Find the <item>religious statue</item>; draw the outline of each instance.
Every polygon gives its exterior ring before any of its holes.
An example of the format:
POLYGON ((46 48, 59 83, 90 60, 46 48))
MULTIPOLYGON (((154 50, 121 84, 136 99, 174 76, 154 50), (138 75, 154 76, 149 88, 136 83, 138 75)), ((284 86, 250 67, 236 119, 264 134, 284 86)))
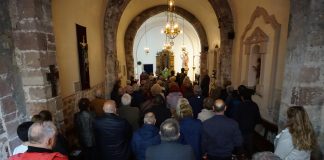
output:
POLYGON ((256 84, 259 84, 260 80, 261 65, 261 58, 259 58, 258 57, 256 66, 253 66, 254 69, 256 73, 256 84))
POLYGON ((189 67, 188 66, 189 59, 188 52, 187 52, 185 47, 184 49, 183 47, 181 56, 182 62, 182 68, 185 68, 187 71, 189 67))

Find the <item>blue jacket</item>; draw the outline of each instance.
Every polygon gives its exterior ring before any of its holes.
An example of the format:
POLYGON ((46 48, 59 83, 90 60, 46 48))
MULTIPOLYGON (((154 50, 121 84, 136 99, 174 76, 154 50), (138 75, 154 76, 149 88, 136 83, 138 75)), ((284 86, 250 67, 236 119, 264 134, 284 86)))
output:
POLYGON ((133 152, 138 160, 145 160, 145 152, 148 147, 154 145, 160 144, 161 141, 160 140, 159 131, 154 125, 144 124, 142 128, 138 129, 133 135, 131 144, 133 152))
POLYGON ((192 148, 195 154, 196 160, 201 160, 202 158, 201 142, 202 130, 202 125, 201 121, 196 119, 190 118, 185 118, 181 120, 180 121, 180 140, 179 138, 180 143, 185 144, 189 144, 192 148))

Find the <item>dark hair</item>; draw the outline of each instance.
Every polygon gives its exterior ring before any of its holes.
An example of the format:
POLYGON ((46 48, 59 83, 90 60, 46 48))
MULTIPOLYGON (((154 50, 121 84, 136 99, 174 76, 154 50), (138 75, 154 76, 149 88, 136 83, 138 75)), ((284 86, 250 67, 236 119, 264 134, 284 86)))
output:
POLYGON ((27 142, 28 140, 28 131, 30 127, 33 123, 34 122, 29 121, 28 122, 24 122, 18 126, 17 130, 17 134, 20 140, 24 142, 27 142))
POLYGON ((35 122, 42 121, 42 117, 38 114, 36 115, 34 115, 31 120, 33 122, 35 122))
POLYGON ((243 85, 240 85, 238 88, 238 90, 239 94, 240 94, 246 90, 247 90, 247 87, 243 85))
POLYGON ((173 70, 170 72, 171 76, 174 76, 175 75, 175 71, 173 70))
POLYGON ((243 97, 244 100, 251 100, 252 95, 254 94, 254 90, 247 88, 241 91, 240 92, 240 96, 243 97))
POLYGON ((42 110, 42 112, 41 110, 39 114, 41 118, 43 121, 52 121, 52 115, 50 111, 46 110, 42 110))
POLYGON ((88 109, 90 104, 90 100, 87 98, 81 98, 79 101, 78 105, 81 112, 82 111, 87 110, 88 109))
POLYGON ((156 95, 152 98, 153 105, 158 106, 164 106, 165 108, 166 105, 164 97, 160 94, 156 95))
POLYGON ((242 85, 241 84, 238 88, 239 95, 245 100, 251 100, 252 95, 255 94, 255 90, 245 87, 247 86, 242 85))
POLYGON ((215 99, 211 97, 206 97, 203 101, 203 108, 210 110, 214 109, 213 108, 214 103, 215 99))

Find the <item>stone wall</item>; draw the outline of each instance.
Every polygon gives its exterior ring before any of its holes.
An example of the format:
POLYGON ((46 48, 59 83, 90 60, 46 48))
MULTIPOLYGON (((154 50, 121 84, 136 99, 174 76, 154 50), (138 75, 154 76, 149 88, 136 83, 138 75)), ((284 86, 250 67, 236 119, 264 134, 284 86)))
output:
MULTIPOLYGON (((22 75, 22 82, 25 95, 25 99, 27 111, 27 116, 31 116, 43 109, 48 109, 57 115, 62 114, 60 111, 62 106, 60 97, 52 97, 51 85, 48 81, 46 75, 49 71, 49 65, 56 65, 56 57, 55 40, 53 32, 51 14, 51 0, 27 0, 25 1, 11 0, 11 17, 14 33, 15 57, 20 71, 22 75)), ((57 122, 61 121, 59 118, 57 122)), ((59 115, 54 117, 60 117, 59 115)))
POLYGON ((0 3, 0 15, 1 19, 0 36, 0 159, 7 159, 11 150, 19 143, 16 132, 16 127, 19 123, 25 119, 26 111, 24 107, 25 106, 24 101, 24 97, 20 75, 17 66, 14 56, 13 39, 12 25, 10 17, 9 0, 5 0, 0 3))
POLYGON ((51 0, 26 0, 22 1, 14 0, 5 0, 1 2, 1 9, 0 13, 1 19, 1 26, 0 30, 1 34, 0 57, 0 106, 1 110, 0 117, 0 159, 6 159, 8 154, 12 152, 15 147, 21 143, 17 136, 16 131, 17 126, 22 122, 29 119, 33 115, 41 110, 46 109, 50 110, 54 115, 56 123, 60 128, 63 124, 62 102, 60 96, 52 97, 51 85, 47 80, 46 74, 49 72, 49 65, 56 65, 56 57, 55 44, 52 26, 51 11, 51 0))
POLYGON ((279 124, 281 127, 284 126, 286 119, 286 111, 289 106, 296 105, 304 106, 308 113, 315 129, 322 152, 324 151, 324 74, 324 23, 323 19, 324 15, 324 0, 291 0, 291 6, 289 27, 288 46, 288 52, 287 52, 283 86, 282 93, 279 124))
POLYGON ((104 22, 104 35, 105 33, 104 39, 106 60, 105 65, 106 70, 105 71, 106 78, 105 87, 105 96, 106 98, 110 98, 110 93, 117 78, 118 74, 117 65, 116 66, 117 56, 117 47, 116 49, 117 33, 118 25, 122 14, 127 5, 130 1, 131 0, 107 0, 107 5, 105 13, 104 22))
POLYGON ((90 101, 94 99, 95 97, 95 91, 98 89, 104 91, 105 83, 103 82, 94 86, 87 90, 81 91, 79 91, 67 97, 64 97, 63 100, 63 109, 64 119, 65 129, 67 130, 71 130, 73 126, 73 114, 79 111, 78 105, 78 101, 82 98, 88 98, 90 101))
MULTIPOLYGON (((233 40, 235 37, 234 24, 232 12, 230 7, 228 1, 220 0, 209 0, 209 1, 213 8, 217 16, 219 22, 220 36, 220 41, 221 39, 220 46, 220 73, 222 82, 224 82, 227 80, 231 80, 231 76, 232 66, 231 61, 232 63, 232 56, 233 40)), ((209 46, 212 48, 215 46, 209 46)))

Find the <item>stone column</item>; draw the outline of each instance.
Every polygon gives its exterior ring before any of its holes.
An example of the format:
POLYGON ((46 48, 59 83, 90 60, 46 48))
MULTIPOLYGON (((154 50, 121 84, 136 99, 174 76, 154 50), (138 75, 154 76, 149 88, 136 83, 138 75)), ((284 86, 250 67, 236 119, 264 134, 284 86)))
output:
POLYGON ((16 133, 16 128, 20 122, 25 120, 26 111, 25 107, 24 98, 24 93, 22 88, 21 77, 14 56, 13 38, 12 25, 11 21, 10 16, 9 0, 3 0, 0 4, 0 15, 1 19, 0 36, 0 159, 2 160, 7 159, 11 150, 20 143, 16 133))
POLYGON ((0 5, 1 28, 0 29, 0 106, 1 110, 0 115, 0 159, 6 159, 8 152, 12 152, 14 148, 20 143, 16 134, 16 129, 18 125, 43 109, 47 109, 52 112, 56 123, 59 127, 63 124, 62 103, 60 96, 52 98, 51 85, 47 80, 46 73, 49 73, 49 65, 56 65, 56 53, 54 37, 52 25, 51 12, 51 0, 3 0, 0 5))
POLYGON ((55 40, 53 32, 52 21, 51 0, 25 0, 21 1, 17 0, 12 0, 10 5, 11 9, 11 18, 13 25, 14 35, 15 55, 22 77, 22 82, 24 91, 27 111, 27 115, 31 116, 39 112, 40 110, 47 109, 51 111, 57 123, 62 123, 63 119, 62 108, 62 101, 60 96, 56 97, 52 97, 51 84, 48 82, 46 74, 49 73, 49 65, 55 65, 57 68, 56 55, 55 40))
POLYGON ((324 81, 324 26, 324 4, 323 0, 291 0, 291 5, 288 40, 288 52, 287 52, 285 69, 280 111, 279 120, 279 125, 282 129, 286 120, 286 111, 289 106, 296 105, 300 105, 305 107, 309 115, 316 133, 317 137, 323 153, 324 149, 324 81))
POLYGON ((117 40, 117 31, 119 23, 121 17, 123 12, 130 0, 108 0, 107 3, 107 7, 105 12, 104 25, 104 31, 105 35, 104 39, 106 60, 105 64, 105 72, 106 76, 105 85, 105 98, 110 99, 111 95, 110 94, 112 90, 116 80, 119 78, 118 75, 118 67, 116 64, 118 63, 117 54, 116 42, 117 40))

